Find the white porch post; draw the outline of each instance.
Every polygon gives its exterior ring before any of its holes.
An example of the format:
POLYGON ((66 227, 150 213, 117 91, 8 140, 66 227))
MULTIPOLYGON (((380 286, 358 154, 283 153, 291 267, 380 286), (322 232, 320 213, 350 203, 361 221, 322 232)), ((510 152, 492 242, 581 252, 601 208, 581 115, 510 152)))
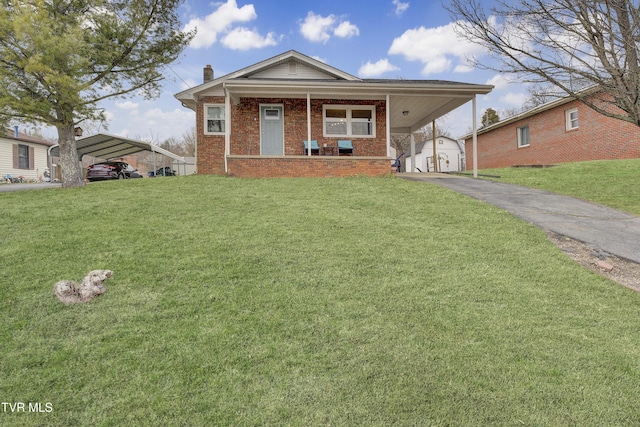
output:
MULTIPOLYGON (((387 93, 386 98, 386 141, 387 157, 391 157, 391 146, 390 142, 391 138, 390 125, 390 97, 387 93)), ((400 155, 397 152, 396 155, 400 155)))
POLYGON ((416 160, 415 145, 415 141, 414 134, 412 131, 410 134, 410 144, 411 164, 411 173, 415 173, 416 167, 416 160))
POLYGON ((227 158, 230 153, 230 143, 231 121, 230 115, 231 111, 231 104, 230 95, 225 87, 225 152, 224 159, 225 173, 228 173, 228 162, 227 158))
POLYGON ((476 178, 478 177, 478 173, 477 169, 478 165, 477 152, 477 134, 476 111, 476 96, 474 95, 472 102, 472 110, 473 118, 472 122, 473 130, 473 141, 472 145, 473 155, 473 177, 476 178))
POLYGON ((436 123, 434 119, 432 122, 432 137, 433 159, 433 164, 434 172, 440 172, 440 171, 437 154, 436 141, 436 123))
POLYGON ((307 93, 307 136, 308 146, 307 155, 311 157, 311 104, 310 93, 307 93))

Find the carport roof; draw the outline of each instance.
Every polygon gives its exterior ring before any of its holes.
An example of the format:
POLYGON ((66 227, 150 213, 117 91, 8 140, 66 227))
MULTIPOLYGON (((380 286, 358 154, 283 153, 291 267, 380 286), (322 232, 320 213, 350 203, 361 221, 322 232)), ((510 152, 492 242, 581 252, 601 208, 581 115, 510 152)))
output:
MULTIPOLYGON (((106 134, 101 133, 77 139, 76 142, 78 155, 80 160, 86 155, 90 155, 98 158, 107 160, 122 157, 143 151, 149 151, 161 154, 181 162, 185 163, 185 159, 169 151, 153 145, 147 142, 106 134)), ((50 148, 50 155, 59 157, 59 145, 57 144, 50 148)))

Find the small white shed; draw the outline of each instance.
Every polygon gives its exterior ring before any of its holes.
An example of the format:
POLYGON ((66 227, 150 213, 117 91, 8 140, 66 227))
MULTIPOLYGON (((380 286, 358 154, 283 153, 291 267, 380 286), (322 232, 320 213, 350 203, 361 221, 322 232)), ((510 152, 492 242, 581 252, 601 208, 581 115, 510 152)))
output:
MULTIPOLYGON (((465 158, 464 145, 453 139, 445 136, 438 136, 436 139, 436 154, 439 172, 458 172, 464 170, 465 158)), ((415 160, 411 156, 411 151, 405 152, 405 160, 406 172, 412 172, 412 168, 415 163, 416 172, 434 172, 433 158, 434 160, 433 139, 428 141, 420 142, 415 144, 415 160)))

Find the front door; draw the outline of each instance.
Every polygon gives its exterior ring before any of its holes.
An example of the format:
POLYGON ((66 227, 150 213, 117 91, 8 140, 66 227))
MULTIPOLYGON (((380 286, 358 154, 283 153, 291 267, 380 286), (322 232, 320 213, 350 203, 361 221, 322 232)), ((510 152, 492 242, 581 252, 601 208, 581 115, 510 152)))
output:
POLYGON ((260 106, 261 126, 261 155, 265 155, 282 156, 284 151, 283 110, 283 106, 260 106))

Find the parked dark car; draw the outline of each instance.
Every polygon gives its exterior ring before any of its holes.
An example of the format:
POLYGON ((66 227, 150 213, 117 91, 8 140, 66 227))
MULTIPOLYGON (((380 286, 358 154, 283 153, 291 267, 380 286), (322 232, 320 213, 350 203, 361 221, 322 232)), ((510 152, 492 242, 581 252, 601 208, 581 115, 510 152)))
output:
POLYGON ((109 161, 98 163, 88 166, 87 171, 87 178, 89 181, 93 181, 115 179, 142 178, 142 175, 134 168, 125 162, 117 161, 109 161))
POLYGON ((156 170, 155 175, 158 176, 176 176, 176 171, 171 169, 170 167, 166 166, 166 167, 156 170))

